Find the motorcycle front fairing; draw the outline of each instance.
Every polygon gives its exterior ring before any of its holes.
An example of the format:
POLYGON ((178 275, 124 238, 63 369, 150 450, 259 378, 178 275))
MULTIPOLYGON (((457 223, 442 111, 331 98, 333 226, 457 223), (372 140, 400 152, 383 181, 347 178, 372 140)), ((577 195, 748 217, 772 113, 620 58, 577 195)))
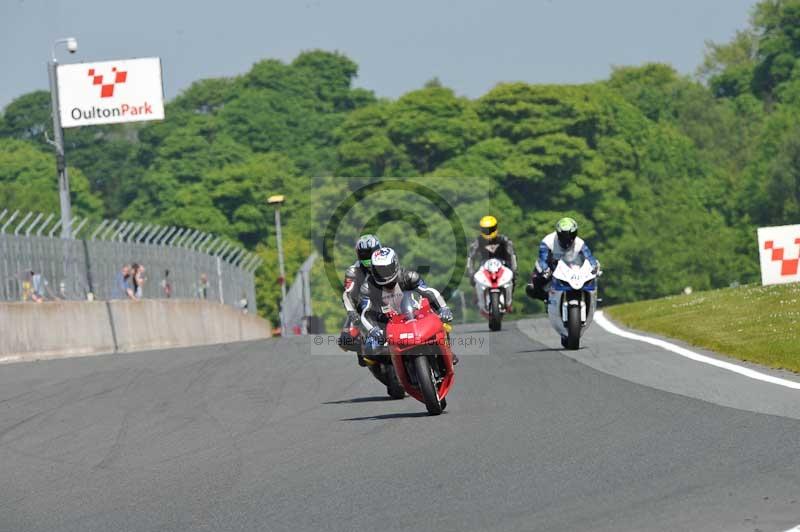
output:
POLYGON ((581 311, 582 332, 586 330, 592 322, 597 303, 597 293, 596 276, 593 272, 591 264, 587 261, 583 261, 579 267, 559 261, 550 283, 548 305, 548 316, 552 325, 560 335, 567 336, 566 326, 569 305, 580 305, 581 311))
POLYGON ((485 315, 490 312, 490 295, 494 290, 500 293, 500 301, 502 305, 501 312, 505 313, 510 306, 512 301, 513 281, 513 271, 497 259, 489 259, 480 267, 473 277, 475 284, 476 295, 480 312, 485 315), (499 268, 492 272, 492 268, 487 267, 491 261, 495 261, 499 264, 499 268))

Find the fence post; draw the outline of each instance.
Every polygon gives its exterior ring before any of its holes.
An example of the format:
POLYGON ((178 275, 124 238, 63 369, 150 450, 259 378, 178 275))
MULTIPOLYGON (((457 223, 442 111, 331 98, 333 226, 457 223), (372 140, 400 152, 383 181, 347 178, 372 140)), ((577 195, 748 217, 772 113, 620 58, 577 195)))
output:
POLYGON ((41 236, 42 233, 44 229, 48 226, 54 215, 51 213, 41 225, 36 233, 36 236, 41 236))
POLYGON ((18 224, 14 232, 14 236, 19 236, 19 233, 22 227, 26 224, 27 220, 31 217, 33 213, 32 212, 28 212, 21 222, 18 224))
POLYGON ((222 273, 222 260, 220 256, 217 256, 216 259, 217 272, 218 284, 219 297, 220 303, 224 304, 223 288, 222 273))
POLYGON ((50 238, 53 238, 53 235, 56 230, 61 226, 63 220, 59 219, 54 226, 53 226, 48 234, 49 239, 50 238))
POLYGON ((33 221, 28 227, 25 233, 25 237, 29 237, 31 232, 36 226, 43 216, 43 213, 39 213, 33 221))
POLYGON ((82 239, 81 241, 83 249, 86 268, 86 277, 88 288, 88 293, 92 295, 90 297, 93 301, 95 292, 93 282, 92 266, 91 264, 88 243, 86 239, 82 239))
POLYGON ((18 215, 20 210, 16 210, 6 222, 0 229, 0 233, 5 233, 6 228, 11 224, 18 215))
POLYGON ((77 238, 78 235, 82 229, 88 221, 88 218, 84 218, 78 225, 77 227, 73 228, 72 238, 77 238))

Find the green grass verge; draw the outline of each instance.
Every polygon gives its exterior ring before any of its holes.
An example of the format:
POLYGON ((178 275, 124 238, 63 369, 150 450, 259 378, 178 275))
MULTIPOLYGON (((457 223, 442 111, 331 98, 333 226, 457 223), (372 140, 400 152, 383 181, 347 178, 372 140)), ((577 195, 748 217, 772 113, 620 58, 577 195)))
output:
POLYGON ((693 345, 744 360, 775 368, 800 372, 800 283, 765 287, 757 286, 744 286, 613 306, 606 309, 608 315, 619 322, 632 328, 656 333, 685 341, 693 345))

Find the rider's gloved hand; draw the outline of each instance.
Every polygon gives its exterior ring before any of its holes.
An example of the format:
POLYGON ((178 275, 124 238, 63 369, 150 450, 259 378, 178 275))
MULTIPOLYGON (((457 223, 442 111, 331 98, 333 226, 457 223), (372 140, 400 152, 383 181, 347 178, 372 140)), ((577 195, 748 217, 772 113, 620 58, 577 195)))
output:
POLYGON ((439 311, 439 316, 443 323, 449 323, 453 321, 454 317, 452 311, 447 307, 442 307, 439 311))
POLYGON ((526 285, 525 290, 528 297, 535 299, 537 294, 533 283, 532 282, 527 284, 526 285))
POLYGON ((381 328, 376 326, 371 329, 368 333, 367 342, 373 346, 382 346, 385 342, 385 336, 384 332, 381 328))
POLYGON ((353 338, 350 334, 349 330, 342 330, 339 339, 338 344, 341 349, 347 352, 351 346, 352 346, 354 342, 353 338))

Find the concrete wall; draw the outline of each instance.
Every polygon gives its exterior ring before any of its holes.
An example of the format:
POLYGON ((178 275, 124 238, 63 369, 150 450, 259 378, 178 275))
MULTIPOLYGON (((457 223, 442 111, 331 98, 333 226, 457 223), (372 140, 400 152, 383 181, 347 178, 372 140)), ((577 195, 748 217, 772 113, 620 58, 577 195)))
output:
POLYGON ((0 303, 0 359, 30 359, 73 356, 232 342, 268 338, 271 333, 270 323, 256 316, 243 314, 229 306, 203 300, 168 300, 116 301, 104 302, 83 302, 71 301, 36 303, 0 303))

